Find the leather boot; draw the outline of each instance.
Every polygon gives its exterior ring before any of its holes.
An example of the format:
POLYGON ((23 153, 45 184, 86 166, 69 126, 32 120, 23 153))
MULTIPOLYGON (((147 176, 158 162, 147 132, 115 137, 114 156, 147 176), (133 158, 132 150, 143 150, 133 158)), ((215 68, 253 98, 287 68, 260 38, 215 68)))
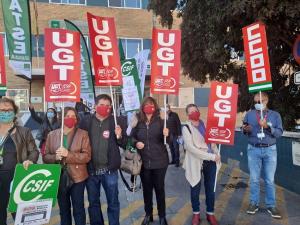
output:
POLYGON ((192 225, 200 225, 200 214, 193 214, 192 221, 192 225))
POLYGON ((151 221, 152 223, 153 221, 153 215, 146 215, 144 218, 144 219, 141 225, 149 225, 151 221))
POLYGON ((163 217, 159 219, 160 223, 158 224, 163 225, 168 225, 167 221, 165 217, 163 217))

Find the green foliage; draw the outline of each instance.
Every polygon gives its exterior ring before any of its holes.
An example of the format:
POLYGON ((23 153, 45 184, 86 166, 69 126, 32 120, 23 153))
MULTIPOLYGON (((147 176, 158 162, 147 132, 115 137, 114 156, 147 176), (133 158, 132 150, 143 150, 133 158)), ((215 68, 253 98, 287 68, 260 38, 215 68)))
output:
POLYGON ((300 0, 294 0, 190 0, 150 0, 148 8, 153 10, 156 15, 160 16, 160 20, 163 26, 171 28, 173 21, 173 14, 174 10, 179 9, 182 20, 181 28, 182 32, 182 49, 181 56, 183 73, 188 76, 193 80, 202 83, 206 83, 207 79, 223 81, 231 79, 239 85, 239 101, 238 105, 239 111, 246 111, 251 107, 253 96, 248 93, 247 77, 245 66, 246 65, 232 61, 233 48, 235 53, 239 56, 243 56, 243 50, 242 27, 246 26, 257 21, 261 21, 266 24, 266 28, 273 85, 273 91, 269 93, 272 107, 282 114, 285 129, 292 129, 295 125, 296 119, 300 119, 300 95, 299 88, 294 86, 291 71, 299 71, 300 67, 295 61, 292 54, 292 47, 296 37, 300 32, 300 0))

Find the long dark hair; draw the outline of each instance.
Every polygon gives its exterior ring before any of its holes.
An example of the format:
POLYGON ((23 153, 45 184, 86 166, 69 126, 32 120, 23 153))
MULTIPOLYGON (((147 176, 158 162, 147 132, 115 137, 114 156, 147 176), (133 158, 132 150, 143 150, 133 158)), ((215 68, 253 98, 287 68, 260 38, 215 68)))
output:
POLYGON ((147 118, 145 113, 143 111, 144 106, 149 103, 154 105, 155 109, 155 111, 152 116, 151 120, 160 116, 160 109, 155 99, 151 97, 145 97, 142 102, 140 107, 139 112, 137 115, 139 123, 140 122, 147 122, 147 118))
POLYGON ((17 114, 19 110, 19 109, 14 100, 6 97, 2 97, 4 98, 0 98, 0 104, 5 103, 6 103, 10 104, 13 108, 14 114, 15 112, 15 117, 13 121, 14 122, 16 122, 17 118, 17 114))

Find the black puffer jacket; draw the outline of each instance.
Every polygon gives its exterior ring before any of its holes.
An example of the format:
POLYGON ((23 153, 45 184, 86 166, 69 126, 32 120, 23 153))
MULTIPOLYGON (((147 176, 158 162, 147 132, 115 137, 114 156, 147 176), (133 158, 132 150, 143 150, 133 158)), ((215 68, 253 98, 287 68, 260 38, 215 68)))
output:
POLYGON ((139 150, 140 155, 141 155, 144 168, 149 169, 158 169, 167 167, 169 162, 167 150, 164 144, 164 138, 163 133, 164 123, 160 116, 152 119, 149 125, 143 122, 138 122, 135 128, 132 129, 131 135, 135 146, 137 142, 143 142, 145 146, 143 150, 139 150))

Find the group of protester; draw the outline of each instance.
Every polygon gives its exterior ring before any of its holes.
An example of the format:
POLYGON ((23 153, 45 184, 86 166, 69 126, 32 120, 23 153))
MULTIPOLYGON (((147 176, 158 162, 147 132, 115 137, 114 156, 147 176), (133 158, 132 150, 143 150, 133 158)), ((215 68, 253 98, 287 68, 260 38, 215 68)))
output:
MULTIPOLYGON (((160 225, 167 225, 165 195, 165 178, 169 162, 167 149, 163 139, 167 137, 172 154, 172 163, 180 167, 179 143, 182 138, 185 151, 183 166, 186 178, 190 186, 191 203, 193 212, 192 225, 200 225, 200 203, 199 198, 202 179, 204 183, 206 200, 206 217, 209 223, 213 225, 218 224, 214 214, 215 193, 214 189, 216 176, 221 164, 221 157, 217 145, 205 143, 205 126, 201 118, 199 108, 194 104, 187 105, 186 110, 188 120, 182 129, 178 115, 168 107, 167 120, 167 128, 161 116, 160 109, 155 99, 147 96, 143 101, 139 111, 134 117, 135 123, 131 123, 131 133, 126 133, 127 128, 118 120, 116 125, 112 113, 112 101, 109 95, 101 94, 95 98, 95 113, 80 116, 75 108, 66 107, 62 116, 64 126, 61 130, 56 110, 52 108, 48 109, 44 119, 38 117, 31 105, 30 109, 32 117, 41 124, 40 149, 44 163, 54 163, 61 164, 62 169, 58 195, 58 202, 62 225, 72 225, 71 207, 73 211, 73 217, 76 225, 86 224, 86 217, 84 205, 84 190, 87 189, 89 205, 88 210, 91 225, 104 225, 104 219, 101 209, 100 194, 102 185, 107 199, 107 212, 109 225, 120 225, 120 208, 118 184, 118 173, 121 163, 120 148, 125 149, 129 138, 137 149, 142 159, 142 168, 140 173, 143 189, 145 215, 142 225, 149 225, 153 220, 153 189, 155 192, 160 225), (61 132, 63 132, 63 147, 60 143, 61 132)), ((259 189, 260 173, 263 168, 266 189, 266 195, 265 202, 269 213, 275 218, 282 218, 276 207, 274 180, 277 159, 276 148, 276 138, 280 137, 283 133, 281 118, 278 113, 267 108, 268 100, 267 94, 263 93, 261 103, 258 95, 254 96, 255 108, 246 113, 242 129, 249 138, 248 153, 248 161, 250 173, 250 202, 247 214, 255 214, 259 208, 259 189), (259 110, 263 110, 263 118, 260 117, 259 110)), ((23 163, 25 169, 33 163, 37 162, 39 153, 30 129, 20 126, 15 122, 18 108, 12 99, 2 98, 0 104, 0 224, 6 224, 10 184, 13 178, 14 170, 17 163, 23 163)))

